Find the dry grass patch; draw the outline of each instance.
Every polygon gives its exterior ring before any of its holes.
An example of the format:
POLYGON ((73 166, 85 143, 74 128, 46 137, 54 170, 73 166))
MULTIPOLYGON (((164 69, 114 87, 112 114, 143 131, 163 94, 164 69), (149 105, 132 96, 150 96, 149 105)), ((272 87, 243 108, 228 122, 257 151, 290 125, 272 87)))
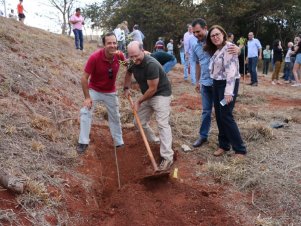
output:
POLYGON ((31 149, 35 152, 41 152, 45 150, 45 144, 44 146, 41 142, 33 140, 31 145, 31 149))
POLYGON ((265 125, 266 124, 262 122, 250 121, 246 121, 248 122, 241 123, 241 132, 243 137, 246 142, 264 142, 269 141, 275 138, 272 128, 269 127, 265 125))

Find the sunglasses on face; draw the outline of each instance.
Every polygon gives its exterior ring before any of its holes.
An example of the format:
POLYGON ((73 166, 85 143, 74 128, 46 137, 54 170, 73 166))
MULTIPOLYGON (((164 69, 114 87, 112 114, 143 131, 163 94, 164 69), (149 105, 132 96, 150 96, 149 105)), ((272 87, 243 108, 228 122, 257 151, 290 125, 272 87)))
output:
POLYGON ((109 79, 113 79, 113 71, 111 67, 109 70, 108 68, 108 73, 109 79))

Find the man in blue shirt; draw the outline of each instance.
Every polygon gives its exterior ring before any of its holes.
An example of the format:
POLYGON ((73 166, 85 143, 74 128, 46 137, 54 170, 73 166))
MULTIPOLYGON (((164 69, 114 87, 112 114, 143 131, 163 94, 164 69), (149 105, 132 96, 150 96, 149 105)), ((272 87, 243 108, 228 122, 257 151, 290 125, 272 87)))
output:
POLYGON ((251 77, 251 82, 249 85, 253 86, 257 86, 258 84, 256 67, 257 67, 258 58, 260 61, 262 58, 262 47, 260 42, 258 39, 254 38, 254 36, 253 32, 249 32, 248 36, 248 40, 249 39, 247 44, 248 50, 248 67, 251 77))
POLYGON ((206 42, 207 30, 207 25, 205 20, 200 18, 193 21, 192 26, 194 36, 197 38, 197 42, 194 46, 192 53, 192 59, 196 64, 196 91, 201 93, 202 101, 202 111, 201 124, 199 132, 199 138, 193 143, 193 147, 199 147, 203 144, 207 142, 209 132, 211 123, 211 115, 213 103, 213 91, 212 84, 213 86, 213 81, 210 77, 209 67, 210 55, 203 50, 203 45, 204 46, 206 42))

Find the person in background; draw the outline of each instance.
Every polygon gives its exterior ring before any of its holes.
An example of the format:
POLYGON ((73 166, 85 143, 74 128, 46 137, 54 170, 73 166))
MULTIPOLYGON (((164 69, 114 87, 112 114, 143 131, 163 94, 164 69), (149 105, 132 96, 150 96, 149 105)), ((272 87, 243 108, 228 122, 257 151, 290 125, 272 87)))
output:
POLYGON ((211 57, 209 65, 210 76, 213 80, 214 102, 215 115, 219 133, 218 136, 219 148, 214 153, 215 156, 220 156, 224 154, 232 148, 235 152, 235 157, 239 158, 243 158, 246 153, 246 148, 240 134, 240 132, 233 116, 233 110, 235 105, 235 101, 238 93, 240 75, 239 72, 238 54, 230 54, 228 50, 232 44, 226 41, 228 36, 222 27, 218 25, 214 25, 209 29, 204 50, 208 52, 211 57))
POLYGON ((154 49, 156 52, 163 51, 165 50, 165 45, 162 37, 159 37, 157 43, 156 41, 154 49))
MULTIPOLYGON (((296 53, 298 49, 298 44, 300 40, 301 42, 301 38, 299 36, 295 36, 294 39, 294 44, 291 50, 292 50, 291 53, 291 67, 293 72, 293 69, 296 58, 296 53)), ((292 77, 294 81, 294 76, 292 71, 292 77)))
POLYGON ((170 55, 174 55, 174 54, 173 39, 170 39, 169 43, 167 45, 167 53, 172 54, 170 55))
POLYGON ((23 4, 23 0, 19 0, 19 4, 17 5, 17 9, 19 21, 23 23, 24 25, 25 16, 24 12, 26 12, 24 8, 22 2, 23 4))
POLYGON ((237 41, 237 45, 238 44, 240 49, 240 53, 238 57, 239 61, 239 71, 240 75, 244 77, 247 73, 247 62, 246 58, 247 54, 246 39, 243 37, 239 37, 241 38, 237 41))
POLYGON ((77 151, 79 154, 83 154, 88 147, 90 141, 89 137, 92 123, 92 114, 96 103, 103 103, 107 109, 109 122, 110 131, 114 141, 115 146, 118 148, 124 146, 120 118, 118 97, 116 91, 116 80, 120 65, 120 61, 125 61, 125 57, 121 51, 117 51, 117 38, 113 32, 108 32, 102 38, 102 40, 104 47, 96 51, 89 57, 84 70, 84 74, 81 79, 82 88, 84 95, 84 99, 83 106, 80 111, 80 133, 78 142, 77 151))
POLYGON ((276 39, 273 44, 273 51, 274 55, 273 56, 273 60, 275 65, 274 70, 272 76, 272 85, 278 84, 282 84, 281 83, 279 80, 279 74, 281 67, 283 55, 283 50, 281 45, 281 41, 278 39, 276 39))
POLYGON ((150 56, 154 57, 162 66, 166 74, 176 65, 177 61, 174 55, 172 55, 166 52, 158 51, 160 52, 155 52, 150 54, 150 56))
POLYGON ((177 46, 179 50, 181 63, 183 66, 185 63, 185 57, 184 46, 183 39, 181 38, 178 45, 177 46))
POLYGON ((13 9, 12 8, 9 14, 9 18, 17 20, 18 19, 16 15, 15 14, 13 9))
POLYGON ((263 74, 266 75, 268 74, 269 69, 269 65, 271 61, 271 53, 270 46, 268 45, 266 45, 266 47, 264 51, 263 52, 263 74))
POLYGON ((137 41, 142 44, 143 44, 144 35, 143 34, 139 29, 139 24, 138 26, 137 24, 133 26, 133 31, 127 36, 133 40, 131 41, 137 41))
POLYGON ((249 39, 247 44, 248 50, 248 69, 250 73, 251 77, 251 82, 249 85, 253 86, 257 86, 258 85, 257 72, 257 62, 262 59, 262 47, 260 42, 258 39, 254 38, 254 36, 253 32, 249 32, 248 36, 248 40, 249 39))
POLYGON ((228 32, 227 35, 227 41, 233 43, 234 45, 234 34, 230 32, 228 32))
POLYGON ((76 14, 72 15, 69 21, 72 24, 74 36, 75 36, 75 48, 78 50, 82 50, 83 52, 83 33, 82 31, 84 23, 84 17, 81 16, 81 10, 80 8, 76 8, 75 13, 76 14))
POLYGON ((124 30, 122 29, 122 25, 120 24, 118 24, 116 28, 115 28, 113 32, 114 32, 118 42, 118 50, 122 51, 123 52, 124 52, 124 48, 125 36, 124 30))
POLYGON ((192 38, 193 34, 192 32, 192 28, 191 24, 187 24, 187 31, 184 35, 183 39, 184 45, 185 58, 184 71, 184 80, 188 80, 189 68, 189 40, 191 36, 192 38))
POLYGON ((300 38, 297 46, 298 47, 295 47, 296 60, 295 61, 293 68, 293 74, 295 79, 295 83, 291 86, 296 87, 297 87, 301 86, 300 80, 299 78, 299 74, 301 67, 301 43, 300 38))
POLYGON ((284 75, 285 84, 286 83, 291 83, 292 81, 292 66, 290 57, 292 52, 293 43, 292 42, 288 42, 288 48, 285 58, 284 75))
POLYGON ((195 45, 197 44, 198 40, 194 35, 190 37, 188 43, 188 50, 189 58, 189 62, 190 68, 189 66, 190 72, 191 83, 194 87, 196 84, 196 62, 194 58, 192 57, 195 45))

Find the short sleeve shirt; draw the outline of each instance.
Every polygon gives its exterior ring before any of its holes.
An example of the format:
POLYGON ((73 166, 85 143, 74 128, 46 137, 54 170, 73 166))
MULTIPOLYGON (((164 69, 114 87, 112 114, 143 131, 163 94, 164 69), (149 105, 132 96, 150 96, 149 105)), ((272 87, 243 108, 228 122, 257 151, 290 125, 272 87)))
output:
POLYGON ((258 57, 258 53, 259 49, 263 49, 262 48, 261 44, 259 40, 255 38, 251 39, 253 40, 249 40, 247 45, 248 47, 248 58, 257 57, 258 57))
POLYGON ((130 69, 129 67, 128 71, 133 74, 141 90, 142 94, 144 94, 147 90, 149 88, 147 82, 149 80, 153 80, 159 78, 159 83, 157 88, 157 92, 153 95, 156 96, 170 96, 171 94, 171 86, 168 78, 162 67, 158 61, 152 57, 144 54, 144 58, 140 65, 133 65, 130 69))
POLYGON ((83 17, 80 15, 79 17, 74 14, 74 15, 71 16, 70 21, 78 21, 77 23, 73 24, 72 25, 73 29, 83 30, 82 29, 83 25, 82 24, 84 21, 84 17, 83 17))
POLYGON ((120 63, 119 61, 123 61, 126 59, 125 58, 122 52, 118 52, 114 57, 112 63, 105 57, 105 53, 104 49, 100 49, 92 54, 89 58, 86 64, 84 71, 90 75, 89 88, 94 90, 98 92, 109 93, 116 92, 116 84, 115 86, 117 74, 119 69, 120 63))

